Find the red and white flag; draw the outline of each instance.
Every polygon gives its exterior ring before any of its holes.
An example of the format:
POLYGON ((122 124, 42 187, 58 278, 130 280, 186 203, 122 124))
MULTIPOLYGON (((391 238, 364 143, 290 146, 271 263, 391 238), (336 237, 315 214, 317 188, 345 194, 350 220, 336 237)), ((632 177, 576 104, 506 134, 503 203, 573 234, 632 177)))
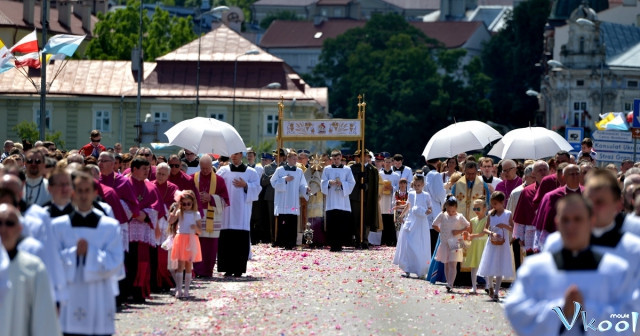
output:
POLYGON ((22 67, 27 66, 32 68, 39 69, 41 66, 41 60, 40 53, 36 51, 22 56, 17 56, 15 60, 15 66, 18 67, 22 67))
POLYGON ((27 54, 27 53, 38 52, 39 48, 38 47, 38 43, 35 29, 33 32, 29 34, 24 37, 13 46, 10 50, 12 52, 19 52, 27 54))

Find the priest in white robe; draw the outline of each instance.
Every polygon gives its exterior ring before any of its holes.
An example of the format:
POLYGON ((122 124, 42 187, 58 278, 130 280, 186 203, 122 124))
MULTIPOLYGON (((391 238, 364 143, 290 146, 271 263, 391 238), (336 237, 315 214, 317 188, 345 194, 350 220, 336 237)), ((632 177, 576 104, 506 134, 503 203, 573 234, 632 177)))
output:
POLYGON ((292 249, 295 247, 297 238, 298 217, 300 214, 300 198, 308 199, 308 187, 303 170, 296 165, 298 159, 298 155, 295 150, 289 149, 287 155, 287 160, 285 165, 278 167, 272 176, 270 182, 275 191, 274 200, 274 214, 277 218, 278 235, 276 238, 276 245, 284 247, 286 249, 292 249))
POLYGON ((20 210, 23 217, 21 221, 24 228, 22 231, 22 237, 30 237, 40 242, 41 246, 38 246, 32 242, 23 239, 19 245, 32 254, 36 252, 46 267, 50 285, 54 294, 54 299, 58 302, 63 299, 64 276, 61 271, 62 263, 56 249, 50 218, 48 212, 43 208, 36 204, 28 205, 22 198, 23 183, 17 176, 10 174, 5 174, 0 179, 0 189, 5 189, 7 192, 0 201, 14 206, 20 210))
POLYGON ((23 195, 24 199, 28 205, 36 204, 42 206, 50 200, 50 195, 48 189, 48 181, 45 177, 45 159, 43 153, 36 149, 32 149, 25 154, 26 179, 24 187, 24 193, 23 195))
POLYGON ((10 262, 9 257, 3 245, 0 243, 0 301, 1 303, 10 288, 9 273, 9 264, 10 262))
POLYGON ((68 292, 68 300, 61 305, 60 320, 62 331, 69 334, 96 335, 109 335, 115 333, 115 321, 117 289, 115 285, 124 261, 124 253, 120 236, 120 223, 92 207, 96 194, 93 178, 85 173, 79 173, 73 180, 74 195, 73 202, 75 209, 73 213, 56 218, 53 222, 53 228, 59 252, 63 260, 68 292))
POLYGON ((376 154, 376 161, 383 160, 383 166, 379 171, 379 175, 382 180, 379 191, 379 204, 383 225, 383 229, 381 237, 381 244, 388 246, 395 246, 397 242, 397 236, 394 223, 394 217, 392 208, 394 207, 394 194, 398 187, 400 178, 400 174, 394 173, 392 165, 392 158, 388 152, 376 154))
MULTIPOLYGON (((595 220, 591 237, 591 244, 594 249, 602 253, 611 253, 623 258, 629 263, 630 271, 633 275, 636 288, 640 288, 640 237, 623 231, 624 215, 620 212, 622 208, 622 201, 621 190, 616 180, 606 169, 596 169, 591 172, 582 194, 599 206, 594 208, 595 220)), ((561 238, 559 233, 553 233, 547 237, 543 250, 553 253, 561 249, 561 238)))
MULTIPOLYGON (((610 320, 611 314, 629 314, 633 311, 638 311, 638 300, 628 263, 623 259, 612 254, 602 254, 589 246, 591 228, 594 218, 589 205, 583 198, 577 195, 571 195, 558 202, 556 223, 562 239, 562 249, 553 253, 545 252, 526 258, 519 270, 515 281, 505 302, 505 314, 518 335, 593 335, 602 333, 587 327, 592 319, 596 321, 592 326, 596 329, 601 321, 610 320), (587 315, 579 314, 580 309, 587 315)), ((613 325, 618 322, 614 318, 613 325)))
POLYGON ((0 207, 0 236, 3 247, 0 252, 0 293, 10 285, 10 289, 4 296, 0 295, 0 335, 11 335, 52 336, 61 335, 60 328, 50 290, 49 280, 45 266, 38 258, 26 252, 17 249, 17 244, 21 234, 22 228, 20 221, 21 217, 19 211, 11 205, 3 204, 0 207))
POLYGON ((246 270, 250 249, 250 221, 253 201, 257 200, 261 189, 259 177, 256 171, 242 162, 242 152, 231 155, 230 159, 231 163, 219 169, 217 174, 224 179, 229 197, 229 206, 224 208, 224 216, 219 239, 217 272, 224 272, 226 276, 240 277, 246 270))
POLYGON ((341 163, 342 155, 338 149, 331 152, 331 165, 324 167, 321 180, 321 192, 326 195, 326 200, 325 204, 326 216, 327 241, 330 246, 330 251, 334 252, 341 251, 343 246, 349 239, 350 226, 352 222, 351 217, 351 209, 349 197, 356 183, 353 175, 351 169, 341 163))

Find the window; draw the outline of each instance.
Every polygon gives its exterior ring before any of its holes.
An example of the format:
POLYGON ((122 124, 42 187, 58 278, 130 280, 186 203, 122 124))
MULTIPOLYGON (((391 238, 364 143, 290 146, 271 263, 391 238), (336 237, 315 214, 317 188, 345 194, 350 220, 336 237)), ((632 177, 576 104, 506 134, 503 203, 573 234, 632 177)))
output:
POLYGON ((158 123, 163 122, 168 122, 169 120, 169 112, 154 112, 153 117, 154 122, 158 123))
MULTIPOLYGON (((39 129, 40 126, 40 104, 38 103, 34 103, 33 106, 33 120, 36 124, 39 129)), ((45 128, 47 129, 51 129, 51 117, 52 107, 51 103, 46 105, 45 120, 45 128)))
POLYGON ((583 127, 588 126, 589 122, 590 116, 587 110, 587 102, 581 101, 573 101, 573 108, 571 113, 569 122, 572 126, 577 127, 583 127))
POLYGON ((631 111, 633 108, 632 103, 630 102, 625 102, 624 105, 624 111, 631 111))
POLYGON ((634 80, 630 80, 628 81, 627 82, 627 87, 630 88, 638 88, 638 81, 634 80))
POLYGON ((98 111, 94 111, 94 126, 93 128, 102 132, 110 132, 110 124, 111 118, 110 111, 96 110, 98 111))
POLYGON ((102 132, 111 132, 111 105, 105 104, 93 104, 93 128, 102 132))
POLYGON ((343 15, 342 8, 335 8, 334 11, 334 17, 342 17, 343 15))
POLYGON ((275 136, 277 132, 278 124, 278 115, 276 114, 265 115, 265 135, 275 136))
POLYGON ((584 80, 577 80, 576 82, 576 86, 580 86, 578 87, 584 86, 584 80))
POLYGON ((226 113, 215 112, 211 112, 213 113, 210 113, 210 118, 217 119, 215 120, 222 121, 226 121, 226 113))

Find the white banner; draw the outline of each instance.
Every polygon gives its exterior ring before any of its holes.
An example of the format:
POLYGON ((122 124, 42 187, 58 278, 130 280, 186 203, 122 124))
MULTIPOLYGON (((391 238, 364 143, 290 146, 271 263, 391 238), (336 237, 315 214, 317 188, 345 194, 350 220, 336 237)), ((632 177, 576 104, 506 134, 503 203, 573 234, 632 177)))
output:
POLYGON ((362 125, 361 120, 356 120, 324 119, 326 120, 282 120, 282 138, 301 139, 323 139, 327 140, 332 139, 360 139, 362 136, 362 125))

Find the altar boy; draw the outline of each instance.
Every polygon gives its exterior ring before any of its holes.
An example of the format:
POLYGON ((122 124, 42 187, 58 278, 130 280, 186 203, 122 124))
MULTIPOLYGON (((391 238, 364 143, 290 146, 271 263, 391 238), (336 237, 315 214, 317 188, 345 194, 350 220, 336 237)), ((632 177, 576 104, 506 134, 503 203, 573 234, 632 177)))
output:
POLYGON ((61 304, 60 322, 63 333, 78 335, 109 335, 115 333, 115 322, 117 286, 117 276, 123 265, 124 258, 119 221, 106 216, 92 207, 96 194, 93 178, 85 173, 78 173, 73 179, 73 198, 74 212, 54 219, 52 226, 57 248, 63 260, 63 271, 67 281, 68 301, 61 304))
POLYGON ((298 219, 300 212, 300 197, 304 197, 308 201, 308 186, 302 169, 296 166, 298 155, 295 150, 289 149, 287 155, 287 161, 285 165, 278 167, 272 176, 270 182, 275 191, 274 204, 274 215, 277 216, 278 234, 276 245, 282 246, 286 249, 292 249, 296 246, 298 219))
POLYGON ((562 249, 554 252, 544 252, 527 258, 518 271, 516 280, 505 302, 505 313, 518 335, 584 335, 598 334, 597 330, 583 327, 589 325, 593 318, 596 322, 591 325, 597 329, 601 321, 608 320, 612 314, 626 313, 639 310, 636 288, 627 262, 618 256, 590 248, 591 230, 595 219, 589 202, 578 195, 569 195, 559 201, 557 207, 556 224, 562 240, 562 249))
POLYGON ((342 153, 338 150, 331 151, 331 165, 324 167, 321 180, 321 192, 326 195, 326 208, 327 240, 330 247, 330 251, 334 252, 341 251, 350 231, 351 217, 351 210, 349 197, 355 185, 355 180, 350 168, 342 164, 342 153))

